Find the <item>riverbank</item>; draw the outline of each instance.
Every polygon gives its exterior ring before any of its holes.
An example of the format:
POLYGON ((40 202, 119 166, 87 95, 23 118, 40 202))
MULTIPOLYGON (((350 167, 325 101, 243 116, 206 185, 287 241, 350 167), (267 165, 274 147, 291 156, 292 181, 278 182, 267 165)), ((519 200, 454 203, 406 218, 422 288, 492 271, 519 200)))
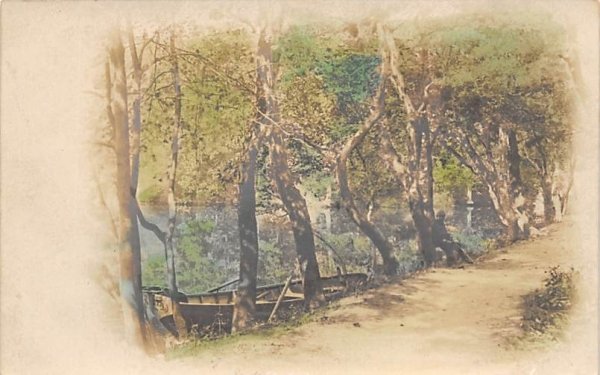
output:
POLYGON ((306 324, 288 329, 284 334, 247 335, 213 345, 205 345, 191 357, 173 360, 190 363, 212 373, 259 374, 347 374, 386 373, 438 374, 442 368, 444 373, 455 374, 567 373, 571 374, 586 373, 585 368, 594 364, 595 351, 585 337, 575 333, 587 323, 581 306, 576 306, 563 342, 516 349, 507 343, 521 335, 522 297, 541 286, 549 267, 560 266, 565 269, 575 266, 570 224, 563 223, 549 228, 546 235, 496 251, 484 260, 463 269, 434 269, 403 281, 398 280, 360 295, 345 298, 306 324), (588 346, 579 348, 582 341, 588 346), (560 362, 555 359, 560 352, 560 362))

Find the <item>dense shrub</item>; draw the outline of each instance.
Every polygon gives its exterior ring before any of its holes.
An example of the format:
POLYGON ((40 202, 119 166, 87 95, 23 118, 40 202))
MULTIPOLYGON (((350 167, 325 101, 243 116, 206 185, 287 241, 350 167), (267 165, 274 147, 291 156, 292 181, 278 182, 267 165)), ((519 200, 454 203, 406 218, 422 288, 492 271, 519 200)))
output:
POLYGON ((544 288, 536 290, 524 298, 525 312, 523 317, 522 326, 525 331, 529 333, 541 334, 546 332, 552 328, 561 326, 565 320, 567 314, 573 302, 574 290, 574 277, 575 273, 572 268, 567 272, 561 270, 559 266, 556 266, 547 271, 548 275, 545 281, 544 288))

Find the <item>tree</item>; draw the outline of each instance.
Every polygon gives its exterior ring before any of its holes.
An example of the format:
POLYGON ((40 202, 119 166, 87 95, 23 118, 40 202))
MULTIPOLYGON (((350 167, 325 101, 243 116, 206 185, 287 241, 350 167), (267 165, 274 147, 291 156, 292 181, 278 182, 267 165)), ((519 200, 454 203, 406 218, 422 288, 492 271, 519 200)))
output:
MULTIPOLYGON (((383 258, 385 273, 391 275, 396 274, 397 262, 393 255, 393 247, 379 229, 375 226, 367 215, 358 208, 351 189, 347 164, 371 130, 378 122, 382 114, 381 102, 384 97, 381 74, 377 72, 381 59, 372 53, 372 41, 367 37, 356 38, 354 49, 338 47, 341 41, 333 37, 320 42, 310 33, 298 27, 289 33, 285 46, 280 53, 279 63, 289 63, 286 78, 294 84, 287 87, 284 106, 290 122, 287 133, 291 138, 307 146, 318 153, 320 160, 312 159, 305 162, 321 165, 334 172, 340 193, 341 203, 353 221, 379 251, 383 258), (299 54, 306 57, 296 60, 299 54)), ((334 35, 340 31, 333 30, 334 35)))
POLYGON ((116 158, 116 186, 119 211, 118 230, 120 277, 120 291, 125 324, 126 335, 130 342, 143 347, 145 343, 145 326, 144 309, 141 290, 141 254, 139 234, 137 224, 137 211, 135 201, 131 193, 132 181, 130 159, 129 125, 127 87, 127 78, 125 63, 124 49, 119 31, 115 30, 111 33, 108 60, 105 67, 107 114, 113 130, 114 151, 116 158))
POLYGON ((246 329, 255 314, 256 293, 259 251, 257 221, 256 214, 256 176, 258 153, 264 139, 264 133, 259 124, 253 124, 245 159, 242 164, 240 174, 238 213, 238 226, 240 241, 240 256, 239 279, 234 309, 233 322, 232 326, 234 331, 246 329))
POLYGON ((430 53, 425 48, 416 53, 418 66, 424 67, 426 71, 415 74, 416 78, 411 91, 407 87, 404 76, 399 69, 399 61, 398 50, 394 38, 384 25, 379 24, 377 30, 389 62, 390 69, 389 80, 403 109, 403 113, 396 116, 389 114, 384 124, 381 134, 382 151, 381 156, 383 161, 395 175, 405 194, 416 230, 419 249, 427 266, 432 265, 435 260, 435 248, 432 238, 432 227, 434 218, 433 197, 433 146, 435 138, 439 135, 439 118, 441 95, 441 89, 435 85, 431 76, 433 72, 427 70, 429 66, 430 53), (393 127, 403 128, 402 121, 406 124, 405 133, 403 137, 406 159, 402 160, 400 154, 392 142, 393 127))
MULTIPOLYGON (((523 177, 523 160, 528 148, 536 143, 536 132, 530 127, 540 120, 522 114, 527 111, 528 101, 539 102, 539 90, 544 91, 555 78, 558 82, 564 79, 564 69, 559 62, 561 47, 560 30, 550 23, 542 22, 532 29, 515 22, 509 25, 493 19, 489 24, 474 22, 467 24, 455 21, 454 28, 441 39, 441 43, 452 49, 454 68, 448 70, 443 82, 452 90, 452 97, 449 101, 445 145, 462 163, 474 171, 488 188, 489 195, 500 220, 505 227, 506 239, 511 242, 527 236, 534 194, 530 194, 531 188, 523 177)), ((550 122, 543 125, 550 135, 555 127, 550 122)), ((531 163, 534 169, 541 162, 538 157, 538 162, 531 163)), ((549 174, 538 167, 541 176, 549 174)))
POLYGON ((163 231, 156 225, 147 221, 137 201, 137 190, 139 175, 141 143, 142 116, 141 112, 142 90, 142 79, 143 73, 141 61, 143 50, 151 41, 158 47, 158 40, 149 40, 144 43, 138 56, 133 32, 130 27, 129 36, 129 44, 133 69, 133 74, 136 85, 137 92, 133 107, 134 116, 132 138, 134 145, 132 156, 132 180, 131 193, 136 215, 143 227, 153 232, 164 246, 167 274, 167 283, 170 293, 173 312, 177 330, 180 334, 185 332, 184 323, 177 306, 178 298, 178 289, 175 265, 175 247, 174 240, 177 217, 176 194, 176 175, 178 163, 180 136, 183 121, 181 111, 182 107, 181 100, 182 96, 179 72, 178 60, 174 33, 171 34, 169 47, 163 46, 170 60, 171 86, 173 90, 173 110, 170 163, 168 171, 168 199, 169 215, 167 231, 163 231))
POLYGON ((338 154, 335 164, 336 176, 343 204, 354 222, 358 225, 361 230, 373 243, 379 251, 382 256, 386 275, 395 275, 398 264, 393 255, 393 247, 380 231, 377 228, 363 213, 359 211, 354 202, 348 181, 347 162, 351 152, 363 141, 369 132, 381 119, 384 114, 385 86, 388 75, 387 58, 384 53, 381 59, 380 76, 380 82, 373 97, 369 115, 360 127, 345 143, 338 154))
POLYGON ((267 125, 266 136, 270 157, 271 173, 277 194, 281 200, 291 222, 300 268, 303 275, 303 280, 305 307, 311 309, 323 304, 325 300, 320 283, 320 274, 316 257, 313 231, 305 199, 295 185, 295 181, 288 164, 289 156, 284 143, 284 135, 280 125, 281 120, 278 100, 275 94, 275 83, 277 79, 277 74, 273 63, 272 42, 273 36, 271 30, 264 28, 260 32, 257 53, 257 81, 262 97, 258 107, 261 117, 259 123, 267 125))

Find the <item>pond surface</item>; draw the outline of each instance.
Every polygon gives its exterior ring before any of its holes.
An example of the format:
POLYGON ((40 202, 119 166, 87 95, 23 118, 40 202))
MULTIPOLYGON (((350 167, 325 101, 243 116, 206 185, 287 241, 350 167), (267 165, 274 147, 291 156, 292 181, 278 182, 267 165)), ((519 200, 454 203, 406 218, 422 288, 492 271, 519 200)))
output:
MULTIPOLYGON (((239 239, 237 231, 237 212, 234 206, 220 206, 183 208, 178 211, 176 240, 177 244, 189 243, 190 239, 184 236, 195 236, 191 243, 197 243, 207 261, 202 268, 206 269, 208 263, 213 273, 217 273, 214 285, 237 277, 239 257, 239 239), (209 223, 208 229, 196 234, 190 229, 193 222, 209 223)), ((323 275, 335 272, 336 263, 332 258, 331 245, 353 271, 366 272, 373 253, 371 244, 362 234, 343 209, 322 209, 318 211, 313 211, 312 216, 313 226, 320 236, 328 241, 328 246, 316 238, 319 262, 323 275)), ((260 251, 270 257, 265 267, 283 269, 261 279, 265 283, 283 281, 295 263, 295 247, 290 227, 284 215, 259 215, 259 227, 260 251)), ((483 240, 494 238, 500 234, 501 227, 490 203, 482 197, 474 198, 476 203, 471 206, 465 204, 446 209, 448 230, 458 239, 469 241, 469 246, 484 246, 483 240)), ((399 248, 401 253, 397 254, 404 272, 410 272, 415 266, 415 245, 412 221, 408 209, 401 207, 378 207, 373 214, 373 221, 389 240, 399 248)), ((141 228, 142 259, 143 265, 151 259, 164 258, 164 249, 162 244, 153 233, 141 228)), ((141 206, 147 219, 166 231, 168 219, 168 208, 160 206, 141 206)))

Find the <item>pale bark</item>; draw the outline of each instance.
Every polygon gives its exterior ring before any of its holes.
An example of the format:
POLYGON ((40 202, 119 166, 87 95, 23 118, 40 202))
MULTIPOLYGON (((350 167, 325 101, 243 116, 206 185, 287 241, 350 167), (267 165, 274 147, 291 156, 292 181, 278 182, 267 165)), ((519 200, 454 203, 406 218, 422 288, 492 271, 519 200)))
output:
POLYGON ((168 228, 166 241, 168 250, 167 257, 168 285, 171 292, 175 293, 178 291, 176 278, 175 263, 175 250, 174 237, 176 229, 177 210, 176 203, 176 175, 178 162, 180 133, 182 125, 181 110, 181 92, 177 54, 175 47, 175 37, 171 36, 170 41, 171 67, 172 82, 175 98, 174 102, 173 125, 171 144, 171 156, 170 165, 168 171, 168 228))
POLYGON ((127 102, 127 81, 125 67, 124 49, 119 31, 115 30, 111 37, 111 44, 109 48, 109 60, 106 65, 106 87, 107 113, 114 132, 113 136, 116 159, 116 187, 119 211, 118 230, 120 278, 120 292, 125 324, 125 333, 129 342, 144 347, 145 339, 145 324, 143 302, 141 290, 141 266, 140 243, 136 217, 137 212, 135 203, 130 191, 132 185, 131 180, 129 125, 127 102))
POLYGON ((177 51, 175 45, 175 36, 171 34, 170 41, 170 51, 172 84, 174 93, 174 101, 173 124, 171 144, 171 158, 168 173, 168 229, 166 233, 165 245, 167 269, 167 282, 168 288, 171 294, 171 300, 174 320, 178 338, 186 334, 186 330, 185 323, 179 310, 178 301, 178 291, 175 261, 175 236, 177 220, 176 191, 176 181, 180 143, 180 135, 183 122, 182 119, 182 105, 181 101, 182 95, 181 89, 177 51))
POLYGON ((277 75, 273 68, 271 38, 267 30, 262 29, 259 37, 257 55, 257 78, 259 82, 259 90, 263 96, 258 108, 265 108, 266 112, 261 113, 260 123, 267 125, 267 131, 266 138, 269 148, 272 172, 272 176, 276 191, 283 204, 291 222, 300 268, 303 273, 303 282, 305 302, 305 308, 311 309, 324 303, 324 297, 321 286, 318 264, 316 259, 314 237, 306 202, 297 188, 288 164, 289 157, 284 142, 283 132, 279 126, 280 120, 280 113, 278 103, 274 91, 275 81, 277 75))
POLYGON ((426 265, 429 266, 433 265, 436 259, 435 248, 432 237, 432 224, 433 226, 432 214, 427 215, 428 209, 419 187, 418 180, 414 177, 415 173, 410 171, 410 169, 405 165, 391 143, 388 129, 386 124, 382 129, 380 157, 394 175, 402 187, 405 197, 408 201, 412 219, 417 233, 417 240, 419 249, 423 256, 426 265))
POLYGON ((350 216, 353 221, 359 228, 371 241, 378 250, 382 256, 385 273, 389 275, 396 274, 398 264, 393 255, 393 247, 385 237, 379 230, 357 207, 354 201, 348 179, 347 162, 352 151, 362 142, 369 132, 380 120, 383 115, 385 96, 385 83, 387 76, 387 62, 384 55, 383 62, 381 68, 381 81, 373 98, 369 115, 354 134, 348 139, 340 151, 336 160, 336 165, 335 171, 337 182, 339 187, 342 204, 350 216))
MULTIPOLYGON (((433 206, 433 159, 432 155, 434 134, 438 128, 435 128, 439 97, 430 95, 431 83, 424 84, 422 96, 418 108, 414 103, 407 92, 404 78, 398 68, 398 51, 393 37, 381 24, 378 28, 378 34, 383 43, 389 57, 390 73, 390 80, 396 92, 402 101, 407 118, 407 128, 408 132, 407 143, 408 156, 404 166, 389 139, 382 141, 383 150, 381 156, 390 169, 403 184, 403 190, 408 200, 412 218, 417 232, 418 247, 424 258, 426 266, 431 266, 435 261, 435 249, 432 239, 432 228, 434 215, 433 206)), ((422 59, 426 59, 427 55, 422 55, 422 59)))
MULTIPOLYGON (((524 200, 519 190, 515 191, 514 187, 519 185, 516 181, 517 176, 513 176, 515 169, 514 165, 511 172, 511 153, 516 152, 510 148, 510 129, 507 124, 499 124, 496 131, 489 123, 487 129, 480 132, 492 131, 497 132, 497 142, 493 146, 483 140, 482 134, 479 134, 480 130, 474 130, 472 134, 467 134, 459 127, 454 127, 456 144, 454 148, 442 140, 442 144, 464 165, 469 168, 480 177, 487 187, 494 208, 500 221, 505 228, 505 237, 508 242, 513 242, 527 237, 529 219, 523 207, 524 200), (479 151, 475 144, 471 141, 473 137, 479 143, 480 149, 485 151, 479 151)), ((484 129, 484 124, 472 127, 484 129)))

